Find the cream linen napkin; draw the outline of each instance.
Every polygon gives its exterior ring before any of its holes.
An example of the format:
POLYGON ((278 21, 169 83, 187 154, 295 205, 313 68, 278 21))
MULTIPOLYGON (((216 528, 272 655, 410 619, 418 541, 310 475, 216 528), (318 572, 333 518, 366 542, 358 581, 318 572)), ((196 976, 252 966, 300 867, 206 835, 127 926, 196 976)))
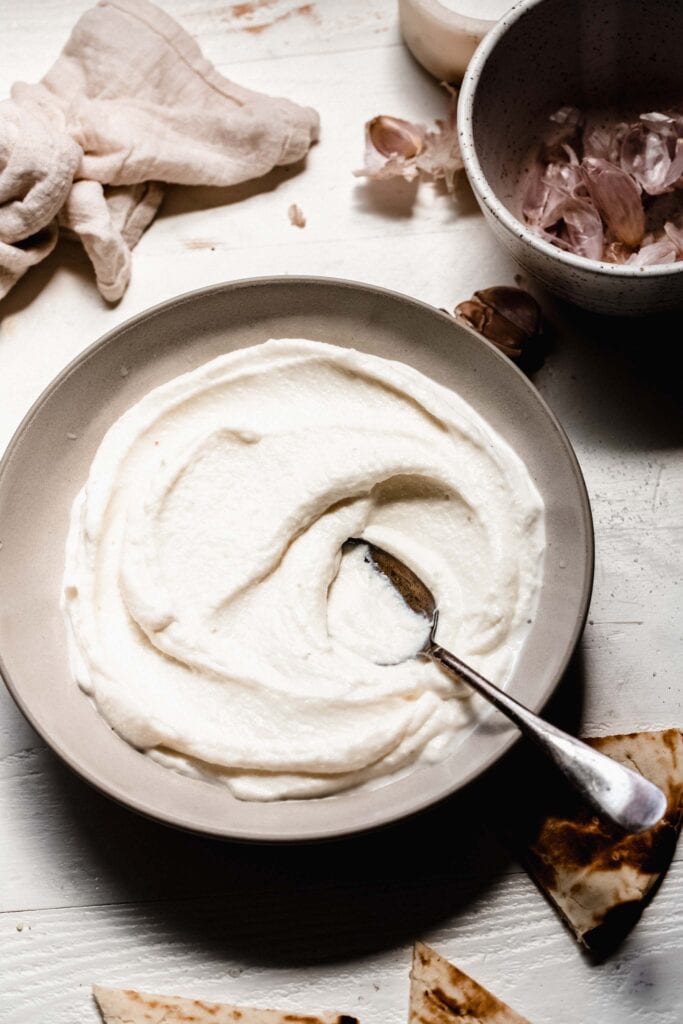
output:
POLYGON ((10 99, 0 103, 0 299, 27 269, 47 256, 55 246, 60 225, 79 236, 93 264, 100 293, 111 302, 121 297, 130 279, 131 250, 157 212, 163 193, 161 183, 228 186, 265 174, 274 167, 300 161, 318 135, 318 116, 312 109, 243 88, 224 78, 203 56, 194 39, 166 13, 147 0, 102 0, 79 19, 60 57, 38 85, 14 84, 10 99))

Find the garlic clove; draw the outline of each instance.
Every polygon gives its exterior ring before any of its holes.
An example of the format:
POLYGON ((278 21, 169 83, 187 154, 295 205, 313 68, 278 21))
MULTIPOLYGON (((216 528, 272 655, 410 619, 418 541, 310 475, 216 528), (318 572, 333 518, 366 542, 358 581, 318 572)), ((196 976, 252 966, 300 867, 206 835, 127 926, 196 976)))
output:
POLYGON ((632 248, 639 246, 645 233, 645 218, 640 189, 632 177, 620 168, 603 159, 588 157, 583 160, 581 168, 587 188, 594 205, 616 240, 632 248))
POLYGON ((477 298, 473 298, 457 305, 455 311, 456 318, 461 318, 486 338, 511 357, 521 357, 524 338, 523 332, 494 309, 477 298))
POLYGON ((397 156, 407 160, 417 157, 423 150, 425 139, 425 129, 420 125, 414 124, 404 119, 381 115, 372 119, 367 126, 367 135, 370 142, 377 152, 387 158, 397 156))
POLYGON ((421 174, 445 182, 448 191, 453 191, 455 175, 463 167, 457 135, 456 118, 457 91, 443 83, 450 95, 450 106, 448 118, 436 121, 436 130, 429 131, 422 125, 386 115, 380 115, 367 122, 365 128, 365 162, 362 169, 352 172, 357 176, 378 180, 399 177, 411 181, 421 174))
POLYGON ((380 114, 365 124, 365 141, 364 166, 353 172, 356 177, 366 177, 373 180, 383 180, 399 177, 411 182, 418 176, 419 170, 416 164, 416 155, 422 150, 427 132, 425 128, 402 119, 380 114))
POLYGON ((531 337, 537 335, 541 331, 542 316, 540 306, 536 300, 528 291, 512 286, 494 286, 475 292, 474 297, 493 309, 520 330, 524 336, 531 337))
POLYGON ((458 304, 454 311, 455 317, 468 324, 510 358, 524 366, 530 372, 542 364, 542 351, 539 343, 542 326, 541 310, 535 299, 525 290, 509 286, 496 286, 477 291, 472 298, 458 304))

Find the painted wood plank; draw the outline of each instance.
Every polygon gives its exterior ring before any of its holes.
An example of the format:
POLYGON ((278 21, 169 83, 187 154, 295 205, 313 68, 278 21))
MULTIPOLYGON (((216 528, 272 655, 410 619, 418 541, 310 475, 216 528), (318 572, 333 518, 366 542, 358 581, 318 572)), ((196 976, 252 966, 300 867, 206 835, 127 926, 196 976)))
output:
POLYGON ((524 876, 495 878, 465 905, 454 911, 447 889, 439 904, 421 882, 419 870, 397 885, 327 889, 283 887, 277 899, 263 898, 247 889, 230 897, 0 915, 0 958, 5 976, 0 997, 0 1020, 8 1023, 47 1020, 52 1024, 95 1024, 97 1017, 88 992, 92 982, 304 1011, 325 1007, 358 1013, 364 1024, 405 1021, 411 941, 421 936, 537 1024, 574 1024, 578 1021, 677 1024, 680 1020, 680 987, 676 968, 683 939, 683 919, 678 911, 683 893, 683 866, 679 864, 670 874, 656 900, 621 949, 603 965, 591 964, 524 876), (424 914, 424 898, 430 899, 430 913, 424 914))
MULTIPOLYGON (((273 63, 285 56, 295 57, 312 53, 336 53, 354 50, 400 45, 396 4, 391 0, 315 0, 309 4, 301 0, 252 0, 246 3, 215 0, 160 0, 159 5, 197 39, 204 53, 228 78, 234 65, 267 58, 273 63)), ((13 0, 0 0, 0 21, 5 41, 0 66, 0 90, 5 94, 14 80, 38 81, 57 57, 78 17, 95 4, 90 0, 29 0, 19 4, 13 0)), ((268 92, 268 85, 265 79, 259 87, 268 92)))
MULTIPOLYGON (((373 835, 317 847, 257 847, 220 843, 174 831, 135 815, 104 798, 71 773, 39 745, 9 753, 0 760, 0 912, 101 905, 148 900, 164 900, 239 892, 246 888, 276 897, 285 879, 294 889, 312 885, 322 890, 343 884, 380 885, 404 877, 406 866, 419 865, 420 877, 466 901, 478 876, 522 873, 522 869, 497 838, 491 816, 500 801, 526 800, 524 788, 516 782, 522 778, 523 756, 509 759, 499 773, 467 793, 413 821, 373 835)), ((683 862, 683 849, 679 844, 675 860, 683 862)), ((573 700, 572 689, 566 690, 565 700, 573 700)))

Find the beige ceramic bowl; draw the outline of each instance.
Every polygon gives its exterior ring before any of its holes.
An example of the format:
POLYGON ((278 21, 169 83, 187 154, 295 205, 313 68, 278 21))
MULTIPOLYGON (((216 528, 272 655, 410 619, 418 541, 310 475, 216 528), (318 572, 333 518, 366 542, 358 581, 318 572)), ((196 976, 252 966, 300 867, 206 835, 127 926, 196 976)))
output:
POLYGON ((321 799, 264 803, 239 802, 223 787, 181 776, 159 765, 118 738, 71 679, 59 603, 69 511, 105 431, 122 413, 154 387, 222 353, 278 337, 308 337, 402 360, 461 394, 510 442, 527 464, 546 505, 548 546, 538 613, 508 689, 535 709, 541 707, 557 685, 582 630, 592 583, 593 547, 590 511, 581 473, 564 433, 529 381, 492 346, 432 307, 380 289, 334 280, 281 278, 249 281, 214 287, 180 297, 148 311, 112 331, 75 360, 41 396, 17 432, 0 467, 0 670, 20 708, 48 744, 90 783, 127 806, 172 825, 222 837, 262 840, 304 840, 353 833, 412 814, 460 788, 500 757, 513 741, 516 733, 496 716, 480 722, 443 763, 426 767, 376 789, 360 789, 321 799))
POLYGON ((609 314, 644 314, 683 307, 683 262, 643 268, 602 263, 561 251, 532 232, 520 221, 515 186, 531 148, 538 140, 551 113, 566 103, 583 109, 625 105, 643 112, 683 102, 683 63, 679 57, 683 30, 683 3, 678 0, 527 0, 515 6, 482 41, 466 72, 458 102, 459 133, 465 169, 479 203, 495 234, 520 264, 556 294, 588 309, 609 314))

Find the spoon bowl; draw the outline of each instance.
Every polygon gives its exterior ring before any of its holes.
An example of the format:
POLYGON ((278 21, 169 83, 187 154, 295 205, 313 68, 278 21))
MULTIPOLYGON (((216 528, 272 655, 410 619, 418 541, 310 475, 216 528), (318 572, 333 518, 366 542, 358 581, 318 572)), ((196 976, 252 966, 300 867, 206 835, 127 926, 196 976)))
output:
MULTIPOLYGON (((437 642, 438 610, 433 594, 416 574, 395 556, 373 544, 367 544, 369 558, 375 567, 394 587, 411 610, 426 619, 425 642, 418 654, 435 661, 467 683, 513 722, 524 735, 535 742, 598 813, 628 833, 639 833, 654 827, 666 813, 667 799, 661 790, 638 773, 629 769, 547 722, 486 679, 437 642)), ((354 539, 354 543, 368 543, 354 539)))

